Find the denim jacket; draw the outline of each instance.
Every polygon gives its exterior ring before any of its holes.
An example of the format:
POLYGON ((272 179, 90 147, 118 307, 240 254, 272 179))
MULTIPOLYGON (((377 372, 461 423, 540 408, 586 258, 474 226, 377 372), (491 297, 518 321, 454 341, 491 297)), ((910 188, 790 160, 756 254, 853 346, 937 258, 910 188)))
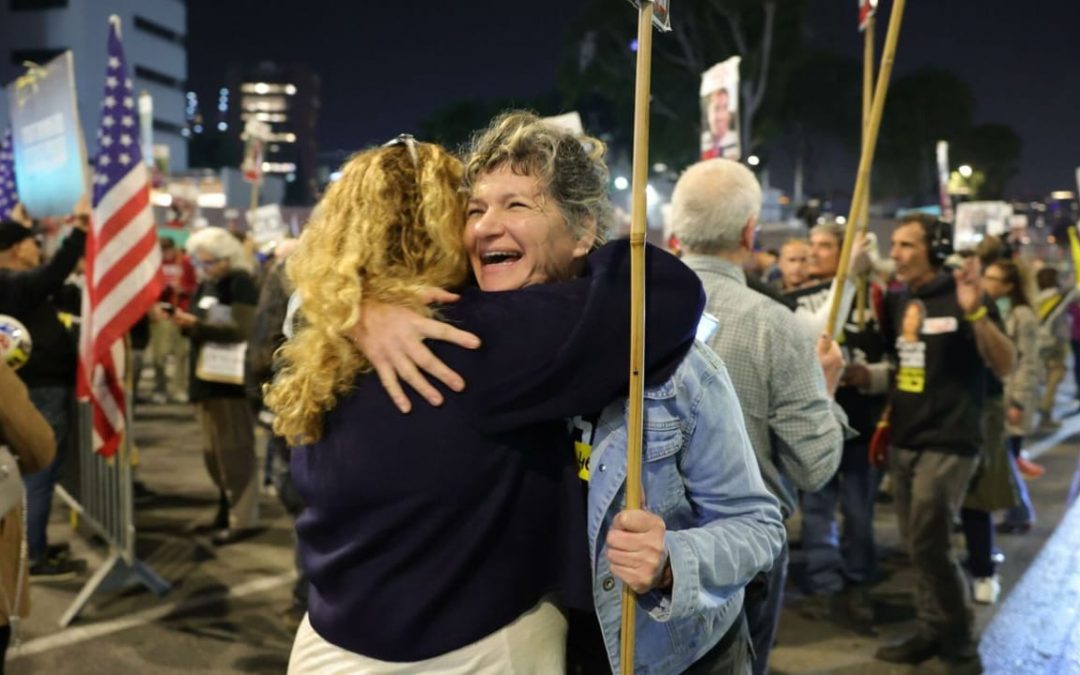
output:
MULTIPOLYGON (((723 362, 699 341, 688 353, 672 377, 662 385, 645 391, 643 484, 647 509, 662 516, 668 529, 664 538, 675 582, 669 592, 654 591, 639 597, 636 619, 636 673, 680 673, 711 649, 732 625, 741 610, 744 586, 759 572, 770 569, 786 535, 777 500, 765 487, 745 428, 739 403, 723 362)), ((588 530, 592 564, 594 601, 613 671, 618 673, 622 583, 611 573, 605 551, 606 535, 616 514, 624 507, 626 466, 626 400, 609 405, 600 416, 591 458, 588 503, 588 530)))

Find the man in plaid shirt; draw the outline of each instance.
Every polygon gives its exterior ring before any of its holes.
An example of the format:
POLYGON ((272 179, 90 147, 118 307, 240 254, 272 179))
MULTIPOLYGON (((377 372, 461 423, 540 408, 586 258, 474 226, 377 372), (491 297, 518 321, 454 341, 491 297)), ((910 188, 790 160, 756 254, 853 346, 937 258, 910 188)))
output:
MULTIPOLYGON (((766 486, 779 498, 785 519, 798 505, 785 480, 804 491, 817 491, 835 475, 841 456, 847 417, 832 400, 843 364, 837 344, 823 335, 817 346, 800 330, 788 308, 747 287, 742 262, 749 253, 761 205, 761 188, 750 170, 731 160, 711 159, 690 167, 677 182, 672 199, 672 229, 686 255, 683 261, 701 277, 707 297, 706 311, 720 322, 706 343, 725 361, 743 410, 746 425, 766 486)), ((780 609, 787 563, 786 545, 761 588, 747 587, 745 608, 755 651, 754 672, 764 674, 780 609)))

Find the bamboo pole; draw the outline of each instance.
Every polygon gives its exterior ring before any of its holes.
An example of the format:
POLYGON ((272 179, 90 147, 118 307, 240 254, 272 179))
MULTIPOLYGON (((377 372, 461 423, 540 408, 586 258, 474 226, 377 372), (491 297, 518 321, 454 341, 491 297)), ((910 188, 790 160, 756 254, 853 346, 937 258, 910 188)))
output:
POLYGON ((889 22, 880 70, 878 75, 865 142, 862 150, 852 202, 847 223, 847 229, 837 272, 837 285, 838 291, 834 296, 825 330, 831 335, 835 332, 842 296, 842 290, 848 275, 848 269, 858 215, 869 187, 869 175, 874 155, 896 51, 906 0, 894 0, 889 22))
MULTIPOLYGON (((642 1, 639 11, 636 76, 630 243, 631 259, 631 309, 629 383, 629 409, 627 427, 627 469, 625 495, 627 509, 641 509, 642 493, 641 475, 642 467, 645 315, 645 286, 646 193, 648 170, 649 115, 650 105, 652 29, 653 4, 648 1, 642 1)), ((622 595, 620 670, 623 675, 632 675, 634 669, 636 601, 634 591, 624 583, 622 595)))
MULTIPOLYGON (((864 61, 863 84, 862 119, 862 141, 864 148, 866 142, 874 89, 874 62, 876 19, 875 14, 871 13, 868 17, 864 32, 864 61)), ((856 306, 857 310, 857 324, 861 332, 866 324, 866 311, 868 284, 868 273, 860 275, 857 291, 856 306)), ((869 227, 870 185, 868 183, 860 215, 860 229, 863 234, 867 234, 869 227)))

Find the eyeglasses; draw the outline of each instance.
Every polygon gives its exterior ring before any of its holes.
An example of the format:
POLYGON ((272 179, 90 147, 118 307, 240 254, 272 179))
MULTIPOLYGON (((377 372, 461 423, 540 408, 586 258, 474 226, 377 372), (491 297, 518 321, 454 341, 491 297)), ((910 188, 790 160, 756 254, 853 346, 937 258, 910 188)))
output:
POLYGON ((192 265, 197 268, 203 268, 211 266, 219 262, 222 259, 218 258, 204 259, 197 256, 192 256, 191 261, 192 265))
POLYGON ((991 280, 1002 283, 1008 283, 1008 279, 1002 277, 987 275, 989 274, 984 274, 982 279, 991 280))

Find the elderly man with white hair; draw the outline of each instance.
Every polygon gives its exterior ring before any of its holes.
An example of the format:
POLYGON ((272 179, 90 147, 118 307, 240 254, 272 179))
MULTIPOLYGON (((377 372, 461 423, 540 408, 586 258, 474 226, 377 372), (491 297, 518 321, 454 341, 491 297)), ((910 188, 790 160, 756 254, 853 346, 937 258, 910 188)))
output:
MULTIPOLYGON (((762 202, 760 184, 747 168, 731 160, 711 159, 690 167, 676 183, 672 200, 672 230, 686 254, 682 260, 702 278, 707 298, 706 312, 718 318, 718 326, 706 342, 726 362, 742 407, 746 425, 767 487, 779 498, 785 519, 794 512, 797 503, 783 479, 802 490, 816 491, 835 475, 841 456, 846 418, 832 400, 843 364, 837 344, 823 334, 816 345, 799 329, 788 308, 747 287, 742 263, 749 254, 762 202)), ((755 653, 754 673, 765 673, 780 608, 787 563, 786 545, 766 580, 747 588, 745 607, 755 653)))
POLYGON ((216 545, 230 544, 252 533, 258 516, 258 488, 254 439, 254 413, 247 400, 244 385, 244 358, 246 346, 253 329, 258 292, 251 273, 251 261, 242 244, 227 230, 217 227, 207 227, 193 232, 185 245, 201 281, 191 303, 191 313, 176 309, 172 319, 192 340, 192 375, 189 385, 189 399, 196 404, 203 434, 204 459, 209 474, 220 492, 218 513, 211 525, 217 531, 211 540, 216 545))

